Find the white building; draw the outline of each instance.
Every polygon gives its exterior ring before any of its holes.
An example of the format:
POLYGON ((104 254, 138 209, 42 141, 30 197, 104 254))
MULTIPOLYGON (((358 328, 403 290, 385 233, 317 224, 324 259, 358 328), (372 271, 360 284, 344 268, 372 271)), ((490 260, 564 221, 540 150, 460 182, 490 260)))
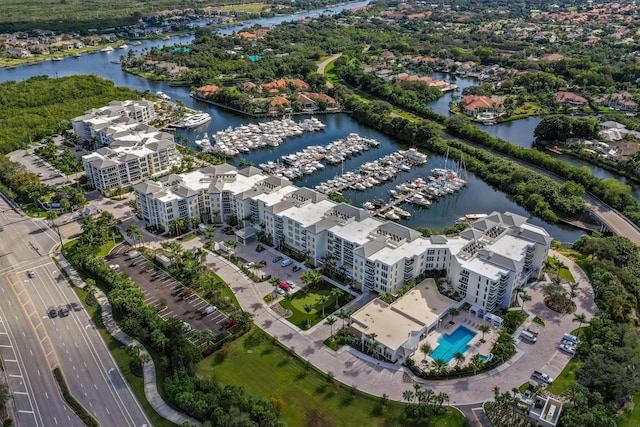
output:
POLYGON ((121 139, 116 140, 107 147, 100 148, 92 153, 82 157, 83 166, 92 187, 105 194, 110 190, 135 184, 143 179, 162 175, 168 173, 172 168, 180 164, 181 158, 171 134, 159 131, 146 125, 137 125, 144 128, 140 130, 136 128, 121 139))
MULTIPOLYGON (((74 130, 80 137, 82 141, 88 141, 95 137, 101 140, 103 139, 99 134, 113 124, 118 123, 136 123, 147 124, 156 119, 157 115, 153 102, 144 100, 127 100, 125 101, 113 101, 107 106, 86 111, 84 115, 72 119, 72 125, 74 130)), ((102 145, 108 145, 105 141, 102 145)))
MULTIPOLYGON (((288 180, 264 175, 255 166, 239 170, 229 165, 219 165, 182 175, 172 175, 157 182, 144 182, 134 186, 140 213, 149 223, 168 230, 169 222, 177 218, 197 218, 206 223, 222 223, 234 217, 248 229, 261 231, 276 247, 285 246, 303 255, 314 265, 327 264, 348 278, 358 288, 369 291, 393 293, 428 270, 444 270, 449 284, 472 309, 475 314, 482 315, 510 305, 515 288, 538 276, 547 257, 551 238, 544 229, 527 223, 526 218, 512 213, 493 213, 475 222, 457 237, 433 236, 425 238, 417 231, 393 222, 385 222, 373 217, 366 211, 350 205, 334 203, 316 191, 292 185, 288 180)), ((241 233, 242 241, 252 235, 241 233)))

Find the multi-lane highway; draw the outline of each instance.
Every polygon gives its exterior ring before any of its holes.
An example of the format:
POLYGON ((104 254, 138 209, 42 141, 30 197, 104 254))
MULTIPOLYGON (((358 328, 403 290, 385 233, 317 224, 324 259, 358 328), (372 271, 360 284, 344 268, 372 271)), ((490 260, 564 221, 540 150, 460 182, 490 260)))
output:
POLYGON ((55 367, 61 368, 71 393, 103 426, 152 426, 120 372, 105 344, 77 296, 50 257, 50 252, 59 241, 56 233, 39 220, 33 220, 12 209, 4 200, 0 200, 0 223, 5 227, 0 233, 0 352, 14 405, 16 426, 80 426, 84 425, 62 399, 52 372, 55 367), (66 306, 70 308, 70 315, 52 317, 47 313, 50 307, 66 306))

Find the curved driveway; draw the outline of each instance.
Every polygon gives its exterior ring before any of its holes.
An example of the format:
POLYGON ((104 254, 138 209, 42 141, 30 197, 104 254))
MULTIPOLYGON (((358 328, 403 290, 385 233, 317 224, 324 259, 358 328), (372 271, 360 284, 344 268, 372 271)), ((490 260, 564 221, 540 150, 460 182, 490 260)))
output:
MULTIPOLYGON (((378 396, 386 394, 393 399, 401 401, 403 391, 411 388, 411 378, 408 383, 405 369, 400 366, 371 359, 346 346, 336 353, 321 344, 330 334, 330 327, 321 323, 307 331, 301 331, 273 312, 263 301, 263 297, 274 290, 270 283, 253 283, 236 267, 217 255, 209 253, 206 261, 208 266, 217 272, 232 288, 244 310, 252 314, 256 324, 324 372, 332 372, 338 380, 350 385, 357 385, 358 389, 378 396)), ((533 299, 528 304, 528 318, 524 325, 528 327, 536 314, 545 321, 546 327, 541 327, 537 342, 533 345, 517 340, 517 354, 507 363, 487 373, 459 380, 435 381, 419 381, 428 387, 449 394, 452 404, 469 404, 489 400, 493 394, 493 389, 496 385, 502 390, 510 390, 528 381, 533 370, 542 370, 554 377, 558 375, 570 359, 557 348, 565 332, 569 332, 578 326, 573 320, 574 314, 562 315, 545 308, 540 283, 526 289, 533 299)), ((590 319, 596 310, 591 289, 586 277, 575 264, 562 259, 570 268, 580 285, 576 299, 578 307, 577 313, 585 313, 590 319)), ((255 250, 255 242, 245 246, 240 246, 235 250, 238 256, 248 260, 267 259, 271 268, 272 248, 258 255, 255 250)), ((185 249, 202 246, 204 241, 194 240, 183 243, 185 249)), ((364 295, 351 302, 355 306, 363 305, 372 295, 364 295)), ((289 268, 284 279, 295 279, 289 268)))

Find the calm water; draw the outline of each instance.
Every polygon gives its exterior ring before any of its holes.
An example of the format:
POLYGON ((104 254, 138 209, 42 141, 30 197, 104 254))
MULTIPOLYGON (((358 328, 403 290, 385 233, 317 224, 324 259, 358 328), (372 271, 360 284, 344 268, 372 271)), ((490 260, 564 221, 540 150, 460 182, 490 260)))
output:
MULTIPOLYGON (((116 85, 126 86, 142 91, 148 90, 154 93, 160 89, 174 100, 182 100, 187 107, 209 112, 214 118, 209 124, 194 130, 177 132, 192 141, 206 132, 211 135, 230 126, 234 127, 259 120, 235 115, 211 105, 190 99, 188 88, 172 87, 163 82, 151 82, 122 71, 117 59, 128 51, 117 49, 111 53, 86 54, 79 58, 69 58, 57 62, 49 61, 30 66, 24 66, 13 69, 0 69, 0 81, 23 80, 33 76, 42 75, 57 77, 81 74, 95 74, 114 81, 116 85)), ((318 116, 318 118, 327 125, 325 131, 290 139, 274 149, 263 149, 247 154, 244 158, 256 165, 297 151, 309 145, 325 145, 350 133, 357 133, 363 136, 374 138, 381 142, 381 146, 345 161, 343 165, 328 167, 323 171, 295 182, 299 185, 311 187, 344 171, 353 170, 366 161, 374 160, 387 154, 404 148, 391 138, 361 125, 346 114, 318 116)), ((528 217, 528 213, 514 202, 504 193, 497 191, 473 175, 468 175, 468 187, 457 193, 443 197, 426 209, 418 209, 408 205, 402 207, 412 213, 411 219, 401 222, 412 227, 420 226, 440 230, 454 224, 456 219, 468 213, 489 213, 493 211, 509 211, 528 217)), ((352 200, 355 205, 360 206, 366 201, 375 198, 389 199, 388 190, 402 182, 419 177, 426 177, 432 168, 445 167, 445 159, 431 154, 425 167, 400 174, 394 182, 362 192, 345 191, 345 197, 352 200)), ((548 224, 537 218, 530 218, 531 223, 545 227, 555 239, 567 242, 575 241, 583 232, 570 227, 548 224)), ((323 10, 306 12, 295 16, 254 20, 235 27, 219 30, 227 33, 257 24, 272 25, 288 20, 327 13, 323 10)), ((157 46, 191 43, 193 36, 178 36, 167 40, 146 41, 140 46, 133 47, 136 51, 157 46)), ((447 114, 452 94, 450 93, 433 104, 439 113, 447 114)), ((475 83, 472 79, 457 78, 456 83, 462 88, 475 83)), ((368 3, 360 2, 331 8, 334 12, 368 3)), ((437 78, 455 78, 448 75, 441 75, 437 78)))

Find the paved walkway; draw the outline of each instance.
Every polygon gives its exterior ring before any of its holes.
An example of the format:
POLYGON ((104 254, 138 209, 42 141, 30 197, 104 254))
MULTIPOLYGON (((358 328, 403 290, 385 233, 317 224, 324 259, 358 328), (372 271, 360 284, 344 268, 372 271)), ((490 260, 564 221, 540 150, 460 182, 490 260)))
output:
MULTIPOLYGON (((349 385, 356 385, 359 390, 378 396, 386 394, 392 399, 402 401, 402 393, 412 387, 412 380, 408 381, 407 370, 403 367, 371 359, 350 348, 335 352, 321 344, 330 334, 330 326, 320 323, 310 330, 301 332, 288 322, 280 317, 264 303, 263 297, 274 290, 270 283, 253 283, 235 266, 222 257, 208 253, 206 263, 224 280, 229 283, 243 309, 251 313, 256 324, 324 372, 332 372, 338 380, 349 385)), ((572 321, 573 314, 562 315, 547 309, 543 302, 542 285, 538 283, 526 288, 532 298, 527 307, 528 318, 523 327, 539 326, 531 323, 535 316, 542 318, 547 325, 540 328, 537 343, 531 344, 517 339, 520 330, 516 331, 517 353, 510 361, 489 372, 462 379, 439 381, 419 381, 438 392, 449 393, 451 404, 472 404, 490 400, 496 385, 502 390, 510 390, 528 381, 533 370, 542 370, 554 377, 559 374, 571 358, 557 349, 564 333, 575 329, 578 325, 572 321)), ((588 281, 577 265, 566 259, 562 259, 579 281, 578 312, 584 312, 590 319, 596 310, 588 281)), ((237 246, 236 255, 248 260, 256 260, 255 242, 245 246, 237 246)), ((203 246, 204 237, 181 243, 186 250, 203 246)), ((364 296, 353 301, 357 304, 372 296, 364 296)), ((267 257, 277 252, 268 247, 267 257)))
MULTIPOLYGON (((158 392, 156 381, 156 372, 153 360, 150 360, 144 364, 143 368, 144 374, 144 389, 146 398, 156 412, 163 417, 179 425, 186 423, 191 426, 202 426, 202 423, 197 420, 171 408, 162 398, 158 392)), ((117 325, 112 315, 112 308, 106 296, 101 290, 97 289, 95 295, 97 300, 101 307, 102 319, 105 326, 108 332, 125 346, 140 344, 122 331, 117 325)), ((56 258, 58 262, 67 275, 71 280, 74 286, 85 287, 86 285, 82 278, 63 256, 57 253, 56 258)), ((148 354, 143 346, 142 354, 148 354)))

